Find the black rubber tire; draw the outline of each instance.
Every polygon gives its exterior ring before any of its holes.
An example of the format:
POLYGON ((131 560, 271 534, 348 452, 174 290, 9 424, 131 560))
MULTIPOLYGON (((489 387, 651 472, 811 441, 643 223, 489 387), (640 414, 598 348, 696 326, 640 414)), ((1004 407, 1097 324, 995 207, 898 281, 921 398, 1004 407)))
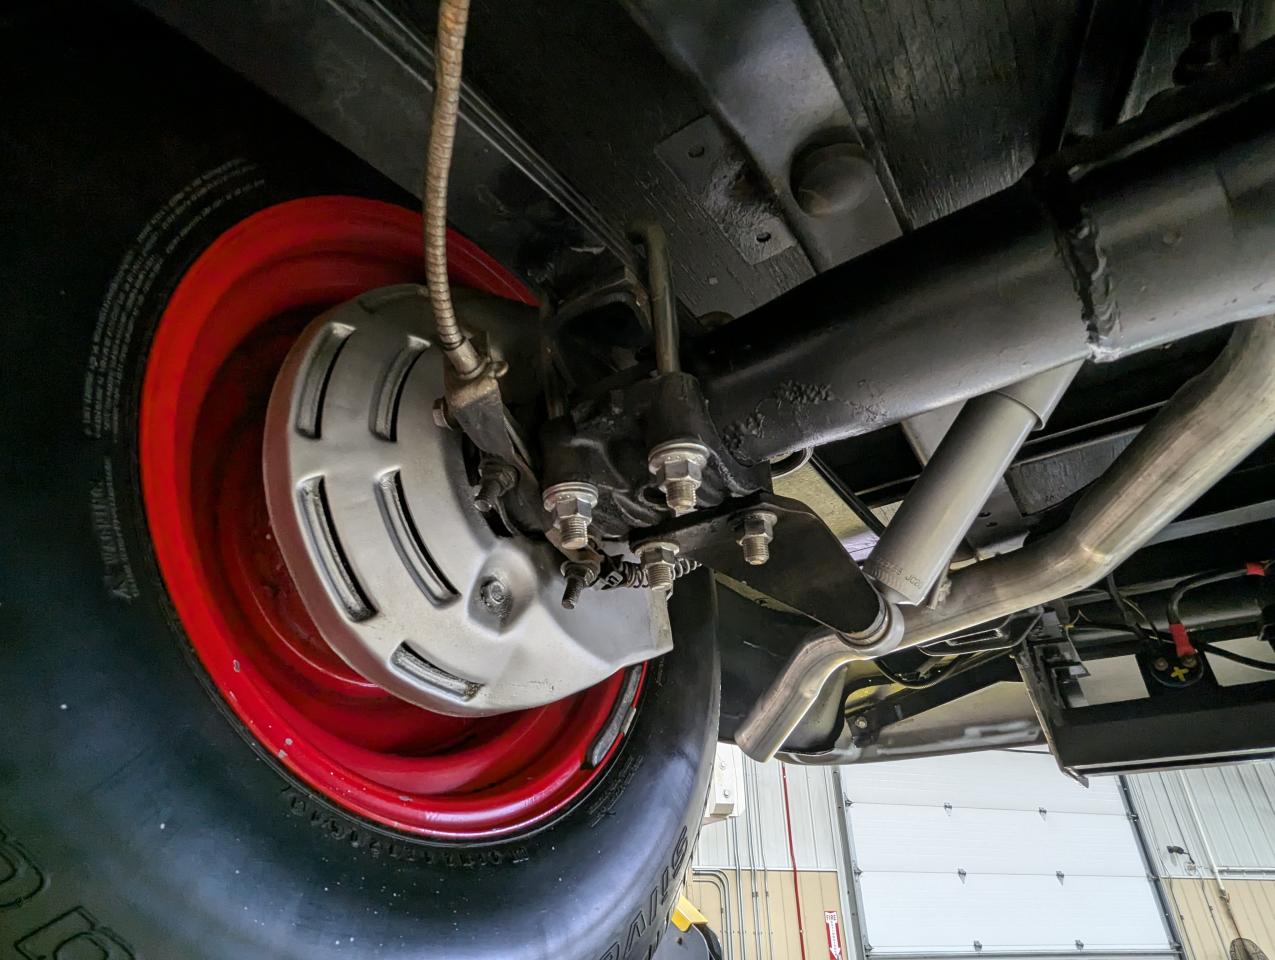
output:
POLYGON ((707 945, 710 960, 724 960, 724 954, 721 942, 718 936, 706 923, 697 927, 704 938, 707 945))
POLYGON ((708 577, 683 584, 675 601, 678 649, 652 666, 636 720, 617 759, 592 791, 559 820, 530 837, 478 848, 433 845, 386 832, 331 807, 259 753, 208 685, 170 609, 150 548, 137 483, 135 440, 138 390, 149 334, 180 271, 217 234, 248 213, 286 197, 334 190, 406 200, 358 162, 131 7, 12 3, 0 17, 0 178, 5 241, 0 276, 6 310, 0 377, 0 789, 0 960, 76 960, 86 957, 174 960, 312 960, 403 957, 619 960, 649 956, 664 927, 698 834, 717 723, 718 675, 708 577), (123 260, 150 218, 182 190, 192 199, 151 249, 159 258, 130 301, 130 321, 104 350, 98 314, 123 260), (95 385, 115 381, 120 391, 84 389, 91 355, 95 385))

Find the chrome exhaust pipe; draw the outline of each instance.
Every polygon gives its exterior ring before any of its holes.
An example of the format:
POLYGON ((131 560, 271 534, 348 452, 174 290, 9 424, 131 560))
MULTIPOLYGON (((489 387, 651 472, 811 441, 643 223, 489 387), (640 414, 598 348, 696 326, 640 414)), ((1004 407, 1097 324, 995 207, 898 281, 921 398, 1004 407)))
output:
POLYGON ((782 670, 736 730, 735 742, 744 754, 759 762, 765 762, 773 758, 804 717, 818 697, 829 678, 849 662, 883 655, 895 649, 903 628, 903 622, 898 607, 888 601, 884 606, 884 615, 878 629, 869 637, 857 643, 826 627, 819 627, 796 647, 782 670))
POLYGON ((901 641, 863 648, 841 637, 842 648, 831 655, 826 632, 801 644, 737 730, 736 741, 749 756, 761 762, 774 756, 831 675, 849 660, 876 658, 893 650, 917 646, 1081 590, 1103 578, 1175 518, 1275 432, 1275 316, 1238 323, 1226 347, 1214 363, 1175 394, 1102 477, 1091 486, 1061 528, 1022 549, 953 572, 947 598, 938 608, 908 608, 901 641))
POLYGON ((920 608, 908 612, 901 648, 916 646, 1086 588, 1109 574, 1275 432, 1275 316, 1239 323, 1222 353, 1205 371, 1179 389, 1112 466, 1086 492, 1063 527, 1025 547, 952 573, 947 600, 936 609, 920 608))

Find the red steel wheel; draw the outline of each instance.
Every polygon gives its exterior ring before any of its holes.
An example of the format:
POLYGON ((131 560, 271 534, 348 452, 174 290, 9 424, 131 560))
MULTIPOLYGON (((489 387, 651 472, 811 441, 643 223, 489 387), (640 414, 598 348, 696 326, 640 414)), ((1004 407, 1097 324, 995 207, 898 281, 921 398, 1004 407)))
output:
MULTIPOLYGON (((354 197, 326 196, 289 201, 257 212, 223 234, 188 268, 163 313, 147 364, 140 416, 140 468, 146 512, 161 572, 186 633, 214 684, 253 737, 294 774, 335 804, 382 825, 433 839, 472 841, 508 836, 544 823, 569 806, 597 777, 618 748, 619 738, 596 767, 585 760, 622 698, 623 672, 573 697, 540 708, 478 720, 443 716, 401 701, 353 672, 323 641, 301 602, 270 530, 261 473, 262 422, 276 373, 297 333, 320 312, 367 290, 421 279, 421 217, 399 206, 354 197)), ((527 288, 463 237, 449 236, 449 258, 454 282, 514 300, 533 303, 527 288)))

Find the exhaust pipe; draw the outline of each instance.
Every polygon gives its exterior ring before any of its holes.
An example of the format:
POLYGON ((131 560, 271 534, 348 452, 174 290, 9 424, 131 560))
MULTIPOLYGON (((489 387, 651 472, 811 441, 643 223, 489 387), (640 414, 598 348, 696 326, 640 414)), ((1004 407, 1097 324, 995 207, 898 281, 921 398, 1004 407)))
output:
POLYGON ((754 463, 874 430, 936 408, 983 395, 1076 360, 1107 362, 1196 333, 1269 314, 1275 307, 1275 125, 1275 40, 1247 53, 1222 75, 1181 90, 1132 120, 1043 162, 1020 183, 818 276, 699 341, 686 366, 702 379, 714 421, 738 460, 754 463))
POLYGON ((1179 390, 1103 476, 1083 496, 1065 525, 1032 545, 952 573, 947 601, 936 609, 919 608, 909 611, 901 648, 915 646, 1084 589, 1105 577, 1275 432, 1275 316, 1238 324, 1227 346, 1210 367, 1179 390))
POLYGON ((846 639, 820 633, 801 645, 737 730, 736 741, 747 755, 762 762, 774 756, 831 675, 848 661, 874 658, 894 650, 917 646, 1078 591, 1105 577, 1275 432, 1275 316, 1238 323, 1226 347, 1210 367, 1179 390, 1104 475, 1090 487, 1062 528, 1021 549, 952 573, 947 599, 936 609, 920 607, 908 609, 901 641, 893 646, 857 647, 846 639))

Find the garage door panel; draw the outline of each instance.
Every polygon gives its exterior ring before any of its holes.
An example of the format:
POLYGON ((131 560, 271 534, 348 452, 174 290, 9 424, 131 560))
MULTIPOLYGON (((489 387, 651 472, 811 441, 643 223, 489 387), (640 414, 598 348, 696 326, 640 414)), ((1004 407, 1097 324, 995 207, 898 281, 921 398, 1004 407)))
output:
POLYGON ((855 803, 913 804, 920 798, 950 803, 955 807, 998 809, 1045 809, 1050 812, 1125 814, 1116 778, 1092 778, 1088 789, 1062 775, 1049 753, 996 751, 973 755, 961 755, 903 760, 841 768, 846 797, 855 803))
POLYGON ((1105 950, 1162 950, 1170 957, 1164 926, 1153 899, 1147 896, 1146 877, 1070 877, 1061 885, 1054 878, 1016 875, 968 876, 963 883, 957 876, 866 872, 859 878, 872 956, 930 952, 974 952, 976 940, 984 951, 1077 952, 1079 940, 1086 952, 1105 950))
POLYGON ((1145 886, 1145 872, 1127 816, 1050 813, 1043 817, 1034 811, 996 810, 866 804, 856 804, 850 808, 860 869, 955 874, 960 867, 971 873, 1040 874, 1052 877, 1058 870, 1067 875, 1138 876, 1145 886))

